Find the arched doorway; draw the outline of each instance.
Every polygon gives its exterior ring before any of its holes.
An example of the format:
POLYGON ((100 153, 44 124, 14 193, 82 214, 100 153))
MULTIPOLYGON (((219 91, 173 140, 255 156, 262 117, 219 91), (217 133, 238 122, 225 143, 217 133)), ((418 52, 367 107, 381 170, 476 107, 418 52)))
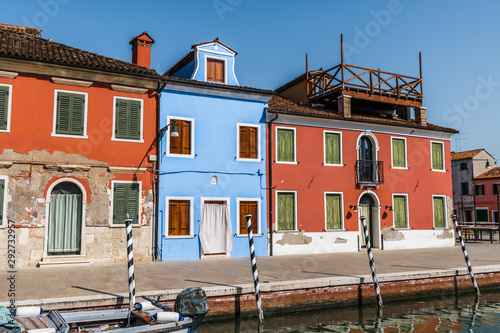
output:
MULTIPOLYGON (((358 211, 358 217, 364 216, 368 231, 370 240, 370 244, 372 248, 380 248, 380 234, 379 211, 379 207, 377 197, 369 193, 365 193, 359 198, 358 211)), ((360 230, 361 246, 364 247, 366 246, 365 238, 361 222, 360 223, 360 230)))
POLYGON ((54 186, 50 194, 49 218, 47 251, 47 255, 79 255, 81 251, 82 225, 82 192, 78 185, 72 182, 62 182, 54 186))

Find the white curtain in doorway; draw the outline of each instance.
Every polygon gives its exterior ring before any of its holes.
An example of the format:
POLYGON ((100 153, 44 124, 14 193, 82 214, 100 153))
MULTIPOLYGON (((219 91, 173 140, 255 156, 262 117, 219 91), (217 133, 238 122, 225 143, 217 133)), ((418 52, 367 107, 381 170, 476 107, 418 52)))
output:
POLYGON ((232 232, 229 208, 227 204, 202 204, 201 219, 199 235, 200 239, 202 254, 221 254, 230 253, 232 250, 232 232))

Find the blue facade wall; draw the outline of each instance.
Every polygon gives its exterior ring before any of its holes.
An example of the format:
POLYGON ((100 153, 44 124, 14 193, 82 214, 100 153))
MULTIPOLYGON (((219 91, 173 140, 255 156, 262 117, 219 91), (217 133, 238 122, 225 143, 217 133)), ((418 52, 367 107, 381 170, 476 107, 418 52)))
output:
POLYGON ((232 228, 232 237, 233 249, 229 256, 234 257, 250 256, 247 235, 238 236, 239 227, 237 223, 239 212, 236 198, 255 198, 260 200, 260 234, 254 237, 256 253, 259 256, 267 255, 266 182, 266 132, 264 107, 267 103, 249 100, 229 98, 163 89, 162 93, 160 115, 160 129, 168 124, 168 117, 185 117, 194 119, 194 156, 190 157, 167 156, 167 140, 170 133, 168 131, 160 142, 159 171, 159 195, 158 204, 159 212, 158 249, 161 260, 197 259, 201 257, 199 234, 202 198, 227 198, 229 202, 232 228), (168 211, 166 204, 166 197, 193 198, 193 221, 191 237, 173 238, 166 237, 166 218, 168 211), (237 150, 238 123, 253 124, 258 125, 260 140, 260 159, 256 161, 238 161, 237 150), (211 181, 213 176, 217 176, 218 184, 214 185, 211 181))
POLYGON ((214 44, 210 44, 199 47, 195 53, 195 57, 196 67, 192 79, 200 81, 206 81, 206 58, 212 58, 226 61, 225 62, 225 77, 226 75, 225 83, 229 85, 239 85, 234 71, 235 61, 234 53, 225 49, 222 45, 215 43, 214 44))

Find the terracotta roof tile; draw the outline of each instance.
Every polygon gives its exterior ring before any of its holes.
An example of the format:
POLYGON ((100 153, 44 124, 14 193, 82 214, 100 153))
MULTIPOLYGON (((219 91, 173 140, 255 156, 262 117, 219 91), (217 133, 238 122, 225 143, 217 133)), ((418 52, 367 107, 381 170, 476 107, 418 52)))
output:
POLYGON ((48 40, 34 34, 25 33, 21 30, 12 28, 8 25, 0 24, 0 57, 8 57, 39 61, 50 63, 116 72, 143 75, 157 75, 156 71, 152 69, 86 51, 48 40))
POLYGON ((472 158, 485 149, 477 149, 473 150, 460 152, 451 152, 451 156, 452 160, 468 159, 472 158))
POLYGON ((413 120, 395 119, 388 115, 375 113, 371 114, 355 114, 353 113, 351 117, 343 117, 337 114, 335 110, 311 107, 306 104, 281 97, 282 96, 274 95, 268 103, 269 110, 273 111, 277 111, 281 113, 287 113, 297 115, 319 117, 336 119, 340 119, 348 121, 354 121, 374 123, 417 128, 447 132, 456 133, 458 132, 453 129, 439 126, 428 123, 427 126, 422 126, 418 124, 413 120))
POLYGON ((489 179, 500 178, 500 167, 494 167, 479 175, 474 178, 475 180, 484 179, 489 179))

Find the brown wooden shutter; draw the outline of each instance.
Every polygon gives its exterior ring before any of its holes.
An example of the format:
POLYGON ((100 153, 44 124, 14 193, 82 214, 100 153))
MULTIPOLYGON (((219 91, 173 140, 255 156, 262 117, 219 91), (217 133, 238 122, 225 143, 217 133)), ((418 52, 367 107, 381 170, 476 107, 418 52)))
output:
MULTIPOLYGON (((176 123, 179 135, 178 137, 174 137, 170 136, 170 145, 169 152, 172 154, 185 154, 189 155, 191 152, 191 121, 176 120, 176 123)), ((173 129, 173 118, 171 122, 173 129)))
POLYGON ((207 81, 219 82, 224 83, 224 61, 222 60, 211 59, 207 59, 207 81))
POLYGON ((250 214, 252 215, 251 221, 252 225, 252 232, 253 234, 257 234, 257 230, 258 230, 257 226, 258 220, 258 211, 257 207, 258 203, 254 201, 241 201, 240 204, 240 234, 247 234, 247 228, 245 215, 250 214))
POLYGON ((239 131, 240 139, 239 147, 240 149, 239 158, 245 158, 256 159, 258 156, 258 136, 257 138, 258 129, 255 127, 251 127, 241 126, 239 131))
POLYGON ((189 235, 190 205, 190 200, 169 200, 169 224, 168 235, 170 236, 189 235))

